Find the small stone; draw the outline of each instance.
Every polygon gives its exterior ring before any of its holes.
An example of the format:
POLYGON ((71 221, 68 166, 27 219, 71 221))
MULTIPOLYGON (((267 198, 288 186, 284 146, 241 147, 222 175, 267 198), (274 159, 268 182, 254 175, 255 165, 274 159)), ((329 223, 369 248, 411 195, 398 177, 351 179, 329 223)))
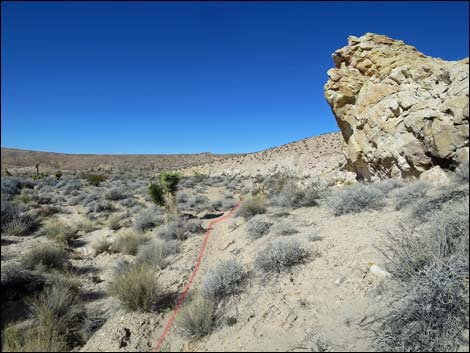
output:
POLYGON ((340 285, 346 282, 347 282, 347 278, 343 276, 341 277, 337 279, 336 279, 334 283, 337 285, 340 285))
POLYGON ((384 270, 378 266, 374 264, 370 267, 370 272, 375 275, 377 276, 386 278, 391 277, 391 274, 385 270, 384 270))

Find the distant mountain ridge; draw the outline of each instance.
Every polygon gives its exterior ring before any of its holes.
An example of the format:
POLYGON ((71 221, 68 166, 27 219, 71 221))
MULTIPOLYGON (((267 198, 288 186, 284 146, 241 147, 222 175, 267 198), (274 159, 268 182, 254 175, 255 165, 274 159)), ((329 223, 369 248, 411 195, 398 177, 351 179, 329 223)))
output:
POLYGON ((7 168, 23 168, 34 167, 38 162, 41 168, 48 169, 77 170, 100 167, 124 166, 155 169, 172 169, 179 168, 201 164, 241 155, 242 154, 214 154, 206 152, 195 154, 75 154, 35 151, 1 147, 1 163, 2 169, 7 168))

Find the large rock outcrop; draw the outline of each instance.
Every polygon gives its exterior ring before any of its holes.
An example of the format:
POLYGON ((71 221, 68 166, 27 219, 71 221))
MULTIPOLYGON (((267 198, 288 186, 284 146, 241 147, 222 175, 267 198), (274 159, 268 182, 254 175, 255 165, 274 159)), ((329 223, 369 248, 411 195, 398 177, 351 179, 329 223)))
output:
POLYGON ((344 151, 349 165, 357 174, 359 178, 370 179, 377 177, 400 176, 404 177, 420 175, 424 171, 436 165, 445 168, 451 168, 468 157, 469 135, 469 58, 458 61, 447 61, 427 56, 401 41, 392 39, 386 36, 368 33, 359 38, 352 36, 348 38, 348 45, 333 54, 335 68, 328 70, 329 79, 325 86, 325 97, 332 109, 345 141, 344 151))

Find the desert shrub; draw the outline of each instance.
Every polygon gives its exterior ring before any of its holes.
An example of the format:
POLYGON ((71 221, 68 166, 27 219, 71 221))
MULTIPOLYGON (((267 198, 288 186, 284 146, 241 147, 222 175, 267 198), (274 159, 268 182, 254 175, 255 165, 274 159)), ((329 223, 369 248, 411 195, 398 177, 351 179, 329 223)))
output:
POLYGON ((379 209, 383 204, 383 195, 382 191, 376 188, 371 184, 356 184, 356 185, 345 187, 342 189, 329 194, 326 201, 328 206, 332 208, 335 216, 352 213, 357 213, 372 209, 379 209))
POLYGON ((189 199, 187 203, 188 207, 197 211, 201 211, 210 207, 209 200, 207 196, 203 195, 195 195, 189 199))
POLYGON ((93 201, 88 205, 87 214, 103 213, 107 213, 114 212, 116 209, 112 203, 106 200, 96 200, 98 201, 93 201))
POLYGON ((257 197, 258 198, 254 198, 248 199, 241 204, 236 213, 237 216, 242 217, 247 220, 259 214, 263 214, 267 212, 265 201, 264 199, 257 197))
POLYGON ((85 206, 89 206, 95 201, 97 201, 101 199, 101 195, 100 194, 95 192, 96 193, 90 193, 85 195, 85 199, 83 201, 83 205, 85 206))
POLYGON ((65 182, 65 184, 59 189, 61 189, 63 194, 66 195, 70 195, 73 193, 78 191, 82 187, 82 183, 78 180, 69 180, 65 182))
MULTIPOLYGON (((446 263, 452 257, 458 256, 464 264, 468 262, 468 243, 469 221, 468 199, 464 200, 456 200, 448 202, 439 210, 432 212, 431 221, 420 228, 409 222, 400 223, 395 231, 389 232, 386 240, 382 247, 383 252, 389 261, 388 269, 395 278, 405 282, 410 280, 414 275, 435 262, 446 263)), ((469 265, 461 265, 464 267, 469 265)))
POLYGON ((280 272, 283 270, 304 262, 309 257, 309 253, 300 242, 295 239, 277 239, 267 245, 264 249, 260 251, 255 260, 255 264, 257 268, 265 272, 280 272))
POLYGON ((22 299, 26 294, 30 295, 41 290, 44 286, 46 282, 45 277, 41 274, 35 271, 25 270, 20 264, 15 265, 2 265, 1 280, 1 286, 2 300, 8 301, 9 300, 15 300, 22 299))
POLYGON ((205 230, 202 228, 202 224, 201 220, 197 219, 191 219, 183 223, 182 228, 183 226, 183 231, 184 233, 188 232, 190 233, 197 234, 202 232, 205 230))
POLYGON ((130 231, 126 231, 126 232, 119 234, 115 239, 110 248, 111 252, 127 254, 132 255, 136 255, 138 251, 139 246, 145 239, 141 236, 140 236, 135 233, 130 231))
POLYGON ((127 195, 124 191, 117 188, 112 188, 105 193, 104 196, 105 199, 111 201, 118 201, 126 198, 127 196, 127 195))
POLYGON ((94 251, 95 256, 102 253, 109 252, 112 244, 106 237, 99 237, 92 242, 91 247, 94 251))
POLYGON ((459 200, 465 198, 469 196, 469 189, 467 188, 462 189, 458 188, 453 190, 446 190, 435 196, 430 197, 426 197, 412 205, 411 208, 410 218, 417 221, 422 222, 427 220, 432 215, 434 211, 438 211, 448 202, 454 200, 459 200))
POLYGON ((105 176, 100 174, 87 173, 83 175, 82 174, 82 178, 86 179, 90 185, 97 186, 98 186, 107 179, 105 176))
POLYGON ((15 217, 9 221, 2 225, 2 232, 8 235, 13 236, 25 236, 30 234, 33 230, 37 228, 38 222, 36 218, 30 214, 26 213, 15 217))
POLYGON ((80 299, 80 292, 77 283, 70 280, 55 276, 51 285, 45 288, 37 297, 30 301, 30 310, 33 315, 36 324, 40 327, 51 332, 55 332, 67 342, 69 347, 75 346, 81 342, 80 332, 85 322, 86 316, 83 304, 80 299))
MULTIPOLYGON (((79 195, 71 197, 67 199, 69 201, 66 203, 70 206, 74 206, 83 204, 85 201, 86 196, 83 194, 79 194, 79 195)), ((52 200, 53 203, 60 203, 65 202, 65 198, 64 198, 61 196, 54 196, 52 200)))
POLYGON ((225 199, 222 201, 222 205, 221 210, 226 211, 227 211, 233 208, 237 203, 232 196, 231 198, 225 199))
POLYGON ((22 203, 27 204, 31 202, 32 200, 32 191, 27 189, 22 189, 18 198, 22 203))
POLYGON ((189 199, 189 197, 187 193, 180 191, 176 193, 176 201, 179 203, 186 203, 189 199))
POLYGON ((284 180, 284 178, 282 183, 275 186, 276 191, 270 193, 270 203, 275 206, 298 208, 301 207, 309 207, 316 206, 320 197, 320 194, 317 188, 313 185, 303 189, 296 184, 294 180, 284 180))
POLYGON ((20 177, 6 176, 2 176, 1 181, 1 193, 3 198, 10 199, 15 195, 20 194, 22 188, 33 188, 35 183, 31 180, 20 177))
POLYGON ((219 211, 223 209, 223 200, 219 199, 220 200, 215 200, 212 202, 211 203, 210 207, 212 210, 216 210, 219 211))
POLYGON ((298 230, 289 221, 285 220, 274 224, 271 229, 274 235, 279 236, 286 236, 298 233, 298 230))
MULTIPOLYGON (((253 189, 249 188, 251 187, 245 186, 240 189, 240 194, 243 195, 247 195, 252 194, 251 191, 253 189)), ((235 187, 231 187, 233 188, 229 188, 229 190, 233 190, 237 188, 235 187)), ((229 185, 230 187, 230 184, 229 185)))
POLYGON ((201 296, 198 296, 189 303, 189 304, 183 307, 177 319, 177 325, 182 335, 189 338, 198 339, 208 335, 213 329, 215 325, 215 304, 210 300, 206 299, 201 296))
POLYGON ((38 216, 43 217, 49 217, 57 213, 61 212, 60 208, 59 208, 55 206, 47 205, 39 207, 35 210, 35 214, 38 216))
POLYGON ((133 197, 128 197, 123 199, 118 203, 123 206, 129 208, 133 207, 138 205, 140 203, 133 197))
POLYGON ((416 181, 408 184, 398 189, 393 191, 393 196, 396 202, 394 207, 399 210, 425 197, 430 189, 430 185, 428 183, 421 181, 416 181))
POLYGON ((457 351, 461 343, 460 339, 463 329, 468 326, 468 290, 462 280, 462 275, 456 271, 453 267, 442 264, 433 264, 415 275, 410 282, 401 289, 401 294, 380 321, 381 325, 377 333, 376 344, 377 351, 406 352, 446 352, 457 351))
POLYGON ((460 255, 461 259, 465 262, 468 270, 469 233, 469 197, 463 199, 450 201, 444 204, 440 210, 434 212, 428 223, 428 230, 431 244, 435 243, 434 247, 439 250, 439 256, 443 258, 460 255))
POLYGON ((260 215, 256 215, 248 221, 247 229, 248 233, 248 237, 252 240, 255 240, 260 238, 268 233, 272 225, 272 223, 268 222, 264 216, 260 215))
POLYGON ((2 351, 7 352, 63 352, 67 351, 67 344, 64 338, 57 331, 57 329, 52 330, 34 325, 26 327, 13 324, 9 324, 4 330, 2 337, 2 351))
POLYGON ((463 163, 457 168, 456 169, 454 174, 454 178, 457 182, 462 183, 468 184, 469 182, 469 162, 467 159, 467 161, 463 163))
POLYGON ((211 268, 205 276, 202 285, 202 294, 205 298, 212 299, 220 299, 239 292, 247 274, 240 263, 234 260, 227 260, 223 261, 220 261, 215 267, 211 268))
POLYGON ((122 216, 118 214, 112 214, 108 219, 108 227, 113 230, 117 230, 121 228, 121 222, 122 216))
POLYGON ((161 269, 165 268, 168 264, 168 257, 175 254, 179 253, 180 249, 180 241, 176 240, 172 240, 166 241, 160 239, 156 239, 140 247, 137 258, 137 263, 146 263, 150 265, 155 266, 161 269))
POLYGON ((145 312, 152 311, 161 298, 163 293, 158 281, 157 274, 153 266, 144 262, 134 264, 120 263, 115 269, 112 279, 108 286, 107 290, 110 295, 117 298, 123 306, 132 311, 141 311, 145 312))
POLYGON ((176 239, 180 240, 184 240, 186 239, 186 235, 184 230, 180 222, 176 221, 171 221, 159 227, 156 232, 158 237, 165 240, 172 240, 176 239))
POLYGON ((374 186, 380 190, 385 194, 387 194, 391 192, 391 191, 401 187, 405 184, 404 183, 402 179, 394 178, 388 178, 390 179, 385 179, 377 182, 373 184, 374 186))
POLYGON ((77 233, 78 231, 77 229, 68 225, 55 221, 48 221, 41 229, 40 234, 56 241, 63 244, 68 244, 78 237, 77 233))
POLYGON ((156 207, 152 207, 145 210, 135 218, 133 228, 141 232, 145 232, 147 230, 155 227, 159 225, 163 222, 161 209, 156 207))
POLYGON ((21 212, 19 208, 15 205, 9 201, 3 198, 3 194, 2 196, 1 201, 1 222, 2 230, 4 225, 19 217, 21 212))
POLYGON ((89 233, 93 232, 96 228, 96 226, 94 222, 88 219, 84 218, 82 218, 74 223, 73 227, 77 229, 77 231, 80 231, 84 233, 89 233))
POLYGON ((380 326, 377 332, 377 348, 386 351, 456 351, 460 343, 460 337, 463 329, 468 326, 468 286, 465 281, 469 274, 468 262, 469 250, 469 211, 468 196, 462 197, 451 196, 447 199, 441 195, 437 197, 439 206, 430 209, 423 222, 416 223, 407 221, 400 224, 397 230, 388 234, 387 241, 381 248, 389 262, 387 266, 398 289, 393 295, 390 308, 379 320, 380 326))
POLYGON ((22 259, 22 263, 25 269, 45 269, 49 270, 53 269, 62 270, 66 270, 69 266, 68 255, 65 249, 62 247, 50 245, 45 245, 33 248, 24 255, 22 259))

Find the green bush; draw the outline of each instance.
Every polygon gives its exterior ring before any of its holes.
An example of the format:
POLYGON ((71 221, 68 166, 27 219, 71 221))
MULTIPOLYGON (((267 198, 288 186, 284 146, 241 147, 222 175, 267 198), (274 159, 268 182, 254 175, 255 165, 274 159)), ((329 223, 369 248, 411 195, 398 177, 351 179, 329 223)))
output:
POLYGON ((87 173, 81 176, 89 182, 89 184, 94 186, 98 186, 107 179, 104 175, 98 174, 87 173))
POLYGON ((150 196, 152 200, 156 205, 164 207, 165 203, 165 197, 164 188, 159 184, 153 184, 153 183, 149 185, 148 189, 150 196))

